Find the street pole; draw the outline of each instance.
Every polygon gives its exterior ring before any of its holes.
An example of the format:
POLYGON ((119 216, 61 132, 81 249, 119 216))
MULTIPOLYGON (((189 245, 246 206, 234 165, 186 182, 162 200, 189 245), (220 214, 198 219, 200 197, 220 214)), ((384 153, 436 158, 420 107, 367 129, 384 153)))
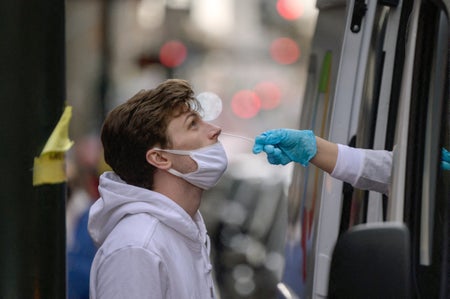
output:
POLYGON ((112 55, 111 50, 111 29, 112 7, 113 0, 101 0, 100 5, 100 42, 101 50, 99 71, 99 87, 98 91, 99 95, 99 112, 96 118, 100 120, 100 127, 106 117, 108 110, 107 103, 108 91, 111 87, 110 73, 111 55, 112 55))
POLYGON ((65 108, 65 14, 64 0, 21 0, 7 1, 0 1, 0 95, 1 99, 0 118, 0 265, 0 298, 66 298, 65 241, 65 200, 66 186, 64 182, 37 185, 33 185, 34 158, 39 156, 65 108))

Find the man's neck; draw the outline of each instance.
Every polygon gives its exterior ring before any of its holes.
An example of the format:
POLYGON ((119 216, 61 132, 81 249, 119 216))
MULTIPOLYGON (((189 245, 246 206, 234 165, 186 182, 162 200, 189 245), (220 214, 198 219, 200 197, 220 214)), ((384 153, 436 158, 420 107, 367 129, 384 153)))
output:
POLYGON ((157 170, 154 176, 154 184, 153 191, 160 193, 166 196, 172 200, 185 210, 189 215, 193 218, 197 212, 200 206, 203 190, 187 182, 181 178, 175 176, 171 174, 166 171, 161 170, 157 170))

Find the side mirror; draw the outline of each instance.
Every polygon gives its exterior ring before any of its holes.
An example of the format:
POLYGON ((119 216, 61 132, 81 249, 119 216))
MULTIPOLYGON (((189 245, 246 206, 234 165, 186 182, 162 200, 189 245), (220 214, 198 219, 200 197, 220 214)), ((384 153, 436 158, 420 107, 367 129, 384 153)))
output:
POLYGON ((404 224, 394 223, 361 224, 353 227, 346 232, 338 239, 333 252, 330 270, 328 293, 328 298, 334 299, 365 298, 410 298, 411 275, 410 268, 410 245, 408 228, 404 224))

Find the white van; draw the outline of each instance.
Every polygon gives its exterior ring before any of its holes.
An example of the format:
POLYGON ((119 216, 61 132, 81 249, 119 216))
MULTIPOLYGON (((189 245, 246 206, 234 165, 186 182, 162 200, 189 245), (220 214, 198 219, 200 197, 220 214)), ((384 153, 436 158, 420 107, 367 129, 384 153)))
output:
POLYGON ((392 183, 388 196, 374 192, 358 190, 347 184, 337 180, 313 166, 306 168, 296 164, 289 192, 289 220, 286 243, 284 275, 278 289, 288 298, 450 298, 450 172, 440 169, 441 148, 450 148, 450 123, 449 62, 450 39, 449 21, 450 1, 433 0, 379 0, 323 1, 317 0, 319 12, 311 53, 307 87, 299 124, 299 129, 312 129, 317 135, 334 142, 358 147, 393 151, 392 183))

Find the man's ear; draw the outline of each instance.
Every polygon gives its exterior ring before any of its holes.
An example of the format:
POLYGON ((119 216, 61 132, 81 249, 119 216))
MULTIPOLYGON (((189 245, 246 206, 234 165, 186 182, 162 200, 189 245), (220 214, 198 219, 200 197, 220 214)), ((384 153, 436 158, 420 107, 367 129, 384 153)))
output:
POLYGON ((146 159, 148 163, 156 167, 157 168, 166 170, 171 168, 172 164, 172 163, 166 156, 163 152, 153 149, 151 149, 147 151, 146 155, 146 159))

